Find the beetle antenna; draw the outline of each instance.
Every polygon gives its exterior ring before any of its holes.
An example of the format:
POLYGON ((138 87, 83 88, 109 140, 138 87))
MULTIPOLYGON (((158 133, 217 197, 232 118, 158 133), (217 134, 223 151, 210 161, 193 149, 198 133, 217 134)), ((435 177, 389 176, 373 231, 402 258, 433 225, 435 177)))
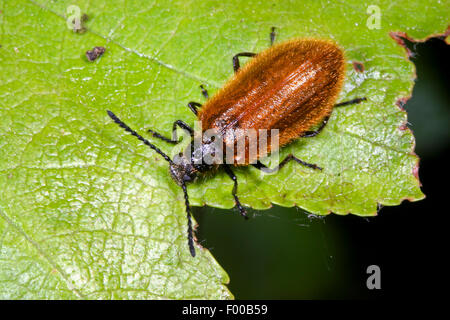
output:
POLYGON ((192 222, 191 213, 187 190, 186 185, 183 181, 181 185, 181 186, 183 190, 184 194, 186 210, 187 214, 188 224, 188 231, 187 229, 188 237, 188 243, 190 252, 193 258, 196 254, 194 244, 193 235, 192 222))
POLYGON ((107 110, 107 113, 111 119, 126 131, 137 138, 146 145, 148 146, 159 154, 167 161, 171 164, 173 164, 173 163, 169 156, 168 156, 158 148, 140 135, 135 131, 133 130, 116 116, 113 112, 107 110))
MULTIPOLYGON (((174 162, 167 155, 154 145, 140 135, 135 131, 133 130, 116 116, 113 112, 107 110, 107 114, 109 115, 111 119, 126 131, 137 138, 146 145, 148 146, 159 154, 167 161, 171 164, 174 162)), ((186 184, 183 181, 181 186, 183 190, 187 215, 188 223, 188 242, 190 253, 194 258, 196 254, 194 245, 191 213, 186 184)))

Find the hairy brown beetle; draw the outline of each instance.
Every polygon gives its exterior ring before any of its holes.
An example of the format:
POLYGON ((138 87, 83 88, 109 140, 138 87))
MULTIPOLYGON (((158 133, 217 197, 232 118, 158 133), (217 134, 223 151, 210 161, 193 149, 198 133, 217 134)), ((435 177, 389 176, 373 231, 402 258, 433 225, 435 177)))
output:
MULTIPOLYGON (((324 128, 334 107, 358 103, 367 99, 359 98, 336 104, 335 103, 342 86, 345 74, 345 61, 343 51, 334 43, 328 40, 308 39, 295 39, 273 46, 258 54, 243 51, 232 58, 235 75, 214 96, 209 99, 207 91, 201 86, 203 94, 208 100, 203 106, 195 102, 189 102, 188 106, 202 123, 202 133, 211 128, 224 138, 219 147, 229 147, 237 144, 238 137, 233 133, 238 129, 277 129, 280 147, 300 137, 314 137, 324 128), (239 57, 254 57, 244 67, 240 69, 239 57), (308 131, 317 124, 321 124, 315 131, 308 131)), ((247 218, 246 212, 241 204, 237 195, 238 181, 232 169, 232 165, 246 165, 251 164, 256 168, 266 172, 278 170, 292 160, 309 168, 323 170, 316 165, 309 163, 290 155, 271 170, 258 160, 274 150, 269 143, 265 152, 259 151, 253 159, 248 153, 250 140, 245 140, 245 160, 239 161, 235 153, 231 164, 222 162, 205 163, 201 160, 216 153, 218 144, 209 139, 203 137, 201 143, 196 146, 190 145, 186 153, 172 159, 151 143, 129 127, 112 112, 106 111, 112 120, 159 154, 169 163, 170 174, 176 183, 181 186, 184 194, 188 223, 188 243, 191 255, 195 257, 191 212, 186 184, 192 181, 199 175, 221 166, 234 182, 232 193, 241 215, 247 218)), ((168 138, 152 130, 153 136, 171 144, 176 144, 178 140, 176 133, 177 126, 187 131, 194 140, 194 130, 183 121, 178 120, 173 123, 173 137, 168 138)), ((272 46, 275 36, 273 27, 270 37, 272 46)))

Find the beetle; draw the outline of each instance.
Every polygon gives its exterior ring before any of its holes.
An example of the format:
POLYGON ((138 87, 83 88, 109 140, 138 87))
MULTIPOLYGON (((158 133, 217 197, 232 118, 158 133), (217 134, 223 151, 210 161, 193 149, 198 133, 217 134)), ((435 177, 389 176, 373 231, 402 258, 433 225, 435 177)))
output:
MULTIPOLYGON (((275 27, 270 34, 271 47, 261 53, 243 52, 236 54, 232 59, 235 75, 210 99, 206 89, 201 85, 202 92, 207 101, 203 106, 196 102, 189 102, 188 106, 201 122, 203 132, 213 128, 224 138, 218 145, 227 148, 237 144, 238 137, 234 133, 238 129, 277 129, 280 147, 298 138, 309 138, 318 135, 327 124, 333 108, 362 102, 367 98, 359 98, 335 104, 342 87, 345 73, 345 64, 344 53, 333 41, 317 39, 295 39, 274 45, 275 35, 275 27), (240 57, 248 57, 252 58, 244 67, 240 67, 240 57)), ((271 150, 271 143, 267 147, 266 152, 258 152, 252 160, 249 154, 249 141, 244 139, 245 151, 244 158, 239 161, 237 154, 233 154, 232 163, 216 162, 206 164, 200 161, 207 156, 214 156, 217 151, 217 145, 211 138, 203 137, 197 146, 190 145, 185 152, 176 156, 173 160, 157 147, 128 126, 108 109, 107 114, 118 125, 162 156, 169 164, 169 171, 172 178, 183 190, 187 216, 187 224, 188 244, 191 255, 195 257, 194 239, 191 216, 191 210, 186 185, 194 181, 198 176, 222 166, 234 183, 232 194, 241 215, 247 219, 246 210, 242 205, 237 194, 238 181, 231 167, 238 165, 250 165, 267 173, 279 170, 292 160, 314 170, 323 170, 319 166, 302 160, 290 154, 274 168, 269 168, 259 161, 264 155, 277 150, 271 150)), ((182 120, 176 120, 172 127, 172 138, 168 138, 152 130, 148 130, 154 137, 171 144, 179 143, 175 128, 179 127, 188 132, 194 140, 194 130, 182 120)))

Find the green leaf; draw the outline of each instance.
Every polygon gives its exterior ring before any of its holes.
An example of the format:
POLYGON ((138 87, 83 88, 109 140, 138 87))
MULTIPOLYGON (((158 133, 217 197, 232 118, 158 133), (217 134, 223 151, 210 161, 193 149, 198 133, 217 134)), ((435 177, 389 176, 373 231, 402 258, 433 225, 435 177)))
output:
MULTIPOLYGON (((104 0, 90 1, 0 0, 0 189, 0 298, 103 298, 233 298, 226 286, 228 276, 208 251, 197 245, 197 258, 189 255, 186 237, 186 218, 182 190, 171 180, 164 160, 112 123, 105 111, 110 109, 140 133, 152 128, 169 135, 172 122, 180 118, 192 124, 195 118, 186 107, 188 101, 203 101, 198 85, 203 84, 214 94, 232 74, 231 57, 241 51, 259 52, 269 46, 268 35, 272 26, 278 27, 277 42, 298 37, 332 38, 345 50, 348 59, 347 78, 340 100, 366 96, 368 103, 336 110, 325 130, 315 138, 300 140, 282 149, 280 157, 290 153, 324 168, 322 173, 292 163, 275 175, 262 175, 253 168, 236 169, 240 183, 239 196, 245 205, 259 209, 267 208, 273 203, 288 206, 297 205, 315 214, 350 213, 364 216, 376 214, 377 203, 394 206, 405 199, 414 201, 423 198, 417 177, 418 159, 413 151, 414 139, 410 130, 405 128, 407 114, 396 105, 396 101, 411 94, 414 70, 403 49, 389 35, 389 31, 401 31, 418 40, 440 32, 447 27, 450 6, 444 1, 430 5, 424 1, 373 1, 381 10, 381 29, 368 29, 367 5, 357 1, 273 1, 181 1, 161 2, 104 0), (68 7, 74 3, 89 16, 86 33, 76 33, 67 26, 68 7), (85 52, 96 46, 105 46, 105 54, 92 63, 86 59, 85 52), (353 60, 363 63, 365 70, 362 74, 352 68, 353 60)), ((191 204, 233 208, 232 183, 223 172, 189 186, 191 204)), ((157 142, 165 152, 171 153, 170 145, 157 142)))

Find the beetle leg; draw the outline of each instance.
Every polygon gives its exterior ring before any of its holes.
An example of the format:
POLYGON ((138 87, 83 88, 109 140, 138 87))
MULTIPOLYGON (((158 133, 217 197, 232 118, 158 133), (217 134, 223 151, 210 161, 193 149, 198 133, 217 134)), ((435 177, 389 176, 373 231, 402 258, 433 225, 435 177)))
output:
POLYGON ((178 139, 176 131, 176 126, 177 126, 189 132, 192 138, 194 134, 194 130, 191 127, 181 120, 177 120, 173 123, 172 130, 172 138, 168 138, 162 135, 157 132, 150 129, 148 129, 148 133, 149 131, 153 136, 162 140, 169 143, 174 144, 178 143, 178 139))
POLYGON ((234 71, 235 72, 237 72, 240 68, 239 56, 240 57, 252 57, 256 56, 256 53, 246 52, 242 52, 237 54, 232 58, 233 65, 234 71))
MULTIPOLYGON (((197 102, 191 102, 193 101, 189 102, 187 106, 188 106, 191 111, 197 116, 198 114, 198 110, 196 109, 202 106, 201 104, 197 102)), ((209 97, 209 95, 207 91, 204 87, 203 85, 198 86, 200 87, 203 95, 207 100, 209 97)))
POLYGON ((275 31, 275 27, 272 27, 271 29, 270 38, 271 46, 273 46, 275 39, 276 35, 275 31))
POLYGON ((196 109, 202 106, 200 103, 194 102, 189 102, 187 106, 188 106, 191 111, 197 116, 198 114, 198 110, 196 109))
MULTIPOLYGON (((329 119, 329 116, 325 118, 319 128, 313 131, 305 131, 301 137, 307 137, 305 138, 312 137, 313 137, 317 135, 323 130, 327 123, 329 119)), ((347 101, 336 104, 334 107, 340 107, 349 105, 353 104, 357 104, 363 101, 364 101, 368 100, 364 97, 362 98, 357 98, 347 101)))
POLYGON ((193 230, 192 225, 191 211, 189 201, 187 190, 185 183, 183 182, 181 186, 183 190, 185 202, 187 216, 188 224, 187 235, 188 233, 188 244, 190 252, 193 258, 194 256, 195 258, 196 252, 195 251, 193 230))
POLYGON ((308 163, 290 154, 290 155, 285 158, 280 164, 273 168, 269 168, 258 160, 256 164, 252 164, 254 167, 266 173, 272 173, 277 171, 283 168, 289 161, 294 160, 298 163, 305 166, 314 169, 321 170, 323 169, 315 164, 308 163))
POLYGON ((326 125, 329 119, 329 116, 327 116, 323 121, 319 128, 313 131, 307 131, 303 133, 301 137, 306 137, 304 138, 313 137, 319 134, 323 129, 326 125))
POLYGON ((368 100, 364 97, 362 98, 357 98, 347 101, 336 104, 335 105, 334 107, 339 107, 353 104, 357 104, 363 101, 364 101, 368 100))
POLYGON ((237 189, 238 185, 237 178, 232 170, 228 164, 224 164, 225 170, 229 177, 233 180, 234 184, 234 186, 232 192, 233 197, 235 198, 236 204, 239 210, 241 215, 246 219, 248 219, 248 217, 246 211, 241 204, 237 195, 237 189))
POLYGON ((205 89, 203 85, 200 85, 201 90, 204 97, 207 99, 209 98, 209 95, 207 89, 205 89))
MULTIPOLYGON (((247 52, 243 52, 235 55, 232 60, 233 60, 233 67, 235 72, 237 72, 240 68, 239 56, 240 57, 244 56, 247 57, 252 57, 256 56, 256 53, 247 52)), ((271 47, 274 43, 276 35, 275 31, 275 27, 272 27, 271 30, 270 37, 271 47)))

